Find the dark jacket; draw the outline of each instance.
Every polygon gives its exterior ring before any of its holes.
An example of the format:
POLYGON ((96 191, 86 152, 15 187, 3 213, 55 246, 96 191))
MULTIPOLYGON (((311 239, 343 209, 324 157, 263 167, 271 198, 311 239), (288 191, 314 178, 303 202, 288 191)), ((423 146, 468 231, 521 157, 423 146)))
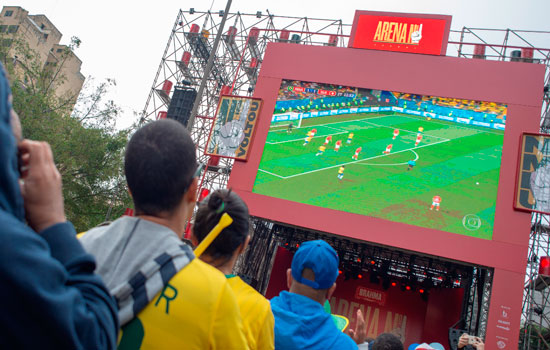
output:
POLYGON ((19 189, 15 138, 12 133, 10 123, 9 88, 3 68, 0 64, 0 349, 114 349, 116 345, 118 322, 116 306, 100 278, 94 274, 95 264, 93 257, 85 252, 78 241, 72 224, 68 222, 54 225, 37 234, 24 223, 23 200, 19 189))

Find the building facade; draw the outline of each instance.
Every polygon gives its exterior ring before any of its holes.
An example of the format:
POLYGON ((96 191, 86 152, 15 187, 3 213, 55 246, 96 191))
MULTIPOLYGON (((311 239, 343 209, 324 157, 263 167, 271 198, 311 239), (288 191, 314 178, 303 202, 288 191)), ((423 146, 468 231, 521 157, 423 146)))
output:
MULTIPOLYGON (((68 46, 59 44, 63 35, 46 16, 41 14, 37 15, 30 15, 28 11, 18 6, 4 6, 0 13, 0 34, 4 38, 0 44, 6 47, 11 47, 15 39, 25 41, 29 48, 37 53, 38 57, 38 63, 45 69, 51 69, 59 76, 63 76, 63 81, 56 88, 55 92, 57 96, 63 99, 71 100, 73 107, 79 94, 84 82, 85 78, 80 71, 82 62, 68 46)), ((8 53, 8 57, 12 58, 17 65, 19 59, 16 54, 12 46, 8 53)))

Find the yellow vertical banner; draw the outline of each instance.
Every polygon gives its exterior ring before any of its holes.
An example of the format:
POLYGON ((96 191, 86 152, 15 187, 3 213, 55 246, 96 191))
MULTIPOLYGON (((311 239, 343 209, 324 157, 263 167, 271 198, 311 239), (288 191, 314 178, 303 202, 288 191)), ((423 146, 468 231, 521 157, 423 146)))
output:
POLYGON ((248 153, 252 140, 256 124, 262 105, 262 100, 256 98, 237 96, 222 96, 218 105, 213 125, 206 148, 205 153, 209 155, 245 160, 248 158, 248 153))

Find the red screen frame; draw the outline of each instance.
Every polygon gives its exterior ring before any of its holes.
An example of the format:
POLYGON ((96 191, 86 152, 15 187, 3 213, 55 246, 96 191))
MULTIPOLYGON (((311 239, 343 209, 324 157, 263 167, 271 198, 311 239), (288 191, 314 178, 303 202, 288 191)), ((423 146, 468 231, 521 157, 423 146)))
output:
POLYGON ((494 268, 493 286, 487 336, 488 348, 496 347, 497 339, 504 338, 517 343, 520 322, 522 290, 526 264, 531 215, 513 209, 519 143, 521 132, 538 132, 544 82, 545 66, 519 62, 499 62, 450 57, 332 47, 308 46, 278 43, 269 43, 253 97, 262 98, 264 103, 258 122, 253 146, 248 162, 235 162, 228 185, 247 202, 252 215, 280 222, 388 246, 494 268), (254 183, 282 79, 288 79, 436 96, 504 103, 508 108, 492 241, 425 228, 283 200, 252 193, 254 183), (507 320, 513 326, 498 327, 499 308, 506 310, 507 320))

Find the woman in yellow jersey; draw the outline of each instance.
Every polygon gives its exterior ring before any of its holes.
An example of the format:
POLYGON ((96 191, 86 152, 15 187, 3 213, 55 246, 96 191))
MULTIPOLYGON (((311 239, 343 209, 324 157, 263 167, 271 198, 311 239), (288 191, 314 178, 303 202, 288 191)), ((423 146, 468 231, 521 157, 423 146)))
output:
POLYGON ((238 277, 231 273, 239 255, 243 253, 250 240, 249 231, 249 215, 247 206, 239 196, 230 190, 223 189, 214 192, 200 203, 193 228, 192 241, 196 245, 202 241, 219 221, 224 212, 229 214, 233 220, 232 224, 225 228, 203 253, 200 258, 218 269, 225 274, 237 300, 241 313, 248 342, 250 349, 274 349, 274 320, 269 301, 238 277))

